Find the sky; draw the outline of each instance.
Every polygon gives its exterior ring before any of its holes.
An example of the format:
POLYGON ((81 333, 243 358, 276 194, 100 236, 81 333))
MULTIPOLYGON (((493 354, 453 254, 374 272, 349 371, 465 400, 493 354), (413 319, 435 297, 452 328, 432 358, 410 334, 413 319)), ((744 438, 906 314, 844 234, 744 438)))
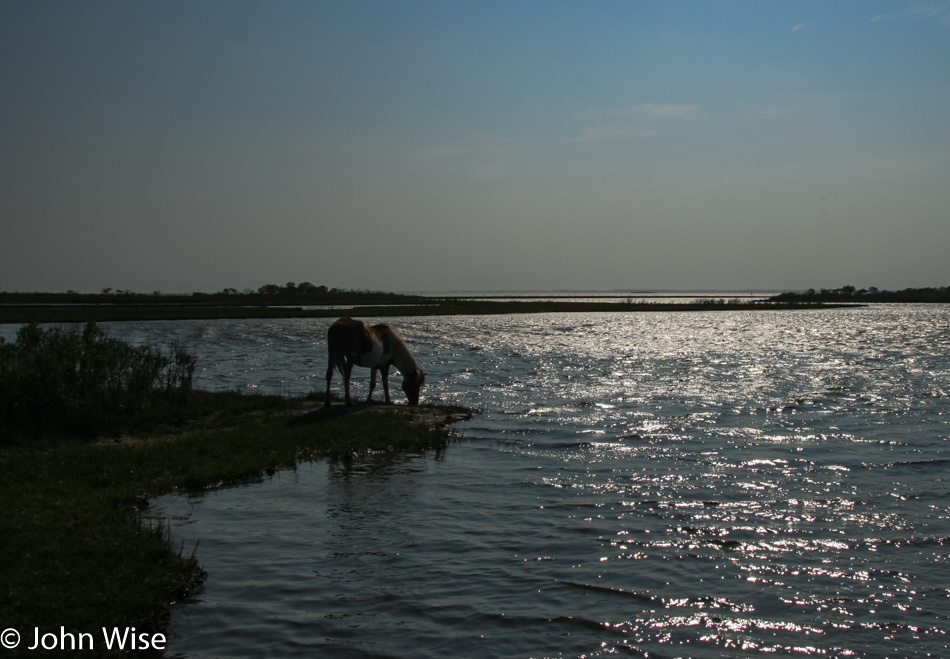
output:
POLYGON ((397 291, 524 290, 792 290, 850 285, 888 289, 950 285, 950 1, 806 0, 799 1, 511 0, 221 0, 101 1, 0 0, 0 291, 212 292, 302 281, 339 288, 397 291))

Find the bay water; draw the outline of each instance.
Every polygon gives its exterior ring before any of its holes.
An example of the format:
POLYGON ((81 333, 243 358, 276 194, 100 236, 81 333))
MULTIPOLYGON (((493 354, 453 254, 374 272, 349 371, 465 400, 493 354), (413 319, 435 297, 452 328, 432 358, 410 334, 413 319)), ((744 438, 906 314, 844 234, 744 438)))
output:
MULTIPOLYGON (((615 655, 653 657, 789 656, 898 657, 948 656, 950 628, 950 309, 942 305, 883 305, 839 310, 612 313, 440 317, 384 319, 402 335, 428 374, 422 402, 458 403, 481 411, 454 428, 459 440, 437 455, 370 455, 359 460, 302 464, 259 483, 211 491, 200 497, 169 495, 152 502, 188 553, 193 546, 209 577, 196 602, 175 607, 169 631, 171 657, 594 657, 615 655)), ((325 388, 327 319, 186 321, 109 324, 113 334, 141 343, 181 342, 199 357, 199 382, 206 388, 292 394, 325 388)), ((355 369, 354 393, 365 396, 369 371, 355 369)), ((404 401, 394 374, 394 398, 404 401)))

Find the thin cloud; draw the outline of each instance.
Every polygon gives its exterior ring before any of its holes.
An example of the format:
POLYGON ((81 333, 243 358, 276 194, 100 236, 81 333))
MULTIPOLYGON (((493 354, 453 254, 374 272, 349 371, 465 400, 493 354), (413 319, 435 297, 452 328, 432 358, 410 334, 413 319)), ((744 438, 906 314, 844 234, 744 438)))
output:
POLYGON ((804 29, 806 24, 802 23, 798 23, 791 28, 791 32, 793 33, 798 32, 804 29))
POLYGON ((587 127, 576 137, 574 141, 583 143, 592 142, 599 142, 634 139, 654 136, 658 134, 657 131, 647 130, 622 122, 602 122, 597 124, 587 127))
POLYGON ((666 104, 644 103, 635 106, 613 110, 605 114, 581 131, 573 141, 583 143, 625 140, 652 137, 664 134, 664 121, 675 119, 686 119, 696 114, 699 106, 686 104, 666 104))
POLYGON ((871 22, 878 23, 903 18, 918 21, 935 21, 946 26, 950 26, 950 3, 919 3, 911 8, 898 14, 877 14, 871 17, 871 22))
POLYGON ((477 156, 482 157, 503 155, 511 152, 510 140, 499 135, 491 133, 478 133, 453 141, 439 143, 427 146, 421 150, 421 157, 427 160, 461 160, 477 156))
POLYGON ((947 7, 944 5, 930 4, 919 4, 909 10, 910 14, 918 17, 924 19, 938 18, 945 15, 947 11, 947 7))
POLYGON ((490 181, 503 179, 509 177, 511 173, 511 169, 507 163, 503 162, 491 162, 474 167, 470 173, 470 178, 475 181, 490 181))
POLYGON ((923 20, 934 20, 944 26, 950 27, 950 4, 946 3, 940 4, 929 4, 919 6, 916 12, 912 11, 916 16, 923 20))
POLYGON ((430 145, 419 150, 415 157, 426 167, 436 167, 440 169, 453 169, 462 173, 463 177, 476 181, 488 181, 502 179, 510 176, 513 171, 509 161, 517 151, 512 139, 490 133, 477 133, 458 140, 430 145))
POLYGON ((645 113, 652 116, 665 118, 668 117, 685 118, 694 115, 698 109, 698 106, 682 104, 678 105, 674 104, 658 104, 646 103, 633 107, 634 113, 645 113))

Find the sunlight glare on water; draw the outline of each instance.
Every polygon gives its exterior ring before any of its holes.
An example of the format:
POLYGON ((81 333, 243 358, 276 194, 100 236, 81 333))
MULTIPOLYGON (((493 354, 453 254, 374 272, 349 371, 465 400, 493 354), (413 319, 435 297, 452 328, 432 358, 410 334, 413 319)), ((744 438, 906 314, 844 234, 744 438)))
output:
MULTIPOLYGON (((638 656, 946 656, 950 610, 947 390, 950 385, 950 311, 941 306, 888 306, 834 311, 586 314, 391 319, 428 372, 425 400, 470 405, 482 412, 456 428, 464 439, 439 456, 381 456, 361 462, 305 465, 258 485, 215 492, 194 500, 170 495, 157 502, 186 543, 200 541, 198 556, 210 576, 199 603, 176 609, 171 652, 194 657, 258 655, 434 657, 447 655, 480 657, 605 656, 621 651, 638 656)), ((275 386, 291 391, 323 387, 323 321, 230 321, 226 323, 169 323, 160 331, 176 333, 214 364, 202 374, 208 386, 275 386)), ((354 386, 365 394, 365 372, 354 386)))

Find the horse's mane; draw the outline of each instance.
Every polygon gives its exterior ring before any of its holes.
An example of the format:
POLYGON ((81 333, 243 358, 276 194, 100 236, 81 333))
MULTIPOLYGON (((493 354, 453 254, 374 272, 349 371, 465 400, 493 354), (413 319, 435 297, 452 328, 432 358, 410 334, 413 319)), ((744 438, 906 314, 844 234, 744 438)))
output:
MULTIPOLYGON (((391 327, 386 324, 378 324, 373 326, 373 328, 380 331, 385 338, 393 342, 395 348, 394 355, 397 353, 409 363, 408 367, 410 367, 414 370, 418 370, 418 364, 405 342, 391 327)), ((397 364, 397 368, 404 369, 397 364)))

